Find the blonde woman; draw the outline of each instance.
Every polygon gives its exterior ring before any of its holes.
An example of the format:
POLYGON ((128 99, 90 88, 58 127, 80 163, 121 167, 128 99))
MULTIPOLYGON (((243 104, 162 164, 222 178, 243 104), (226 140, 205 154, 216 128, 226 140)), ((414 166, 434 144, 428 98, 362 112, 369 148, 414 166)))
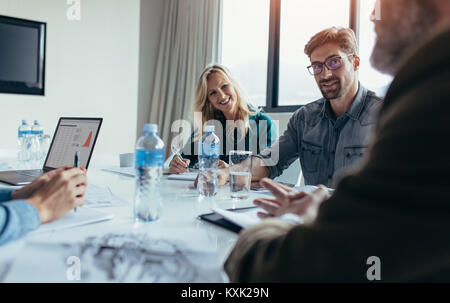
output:
MULTIPOLYGON (((266 147, 270 147, 276 139, 272 135, 276 133, 271 118, 261 112, 254 106, 250 104, 246 95, 231 75, 228 69, 221 65, 215 64, 209 66, 204 70, 199 79, 196 87, 194 105, 193 103, 194 112, 201 113, 201 126, 212 121, 212 120, 221 125, 222 133, 216 127, 216 134, 221 140, 221 151, 220 160, 229 163, 228 151, 236 149, 252 150, 253 154, 257 154, 266 147), (260 139, 260 135, 265 137, 260 139)), ((181 157, 176 156, 171 160, 170 169, 170 173, 183 173, 188 171, 188 167, 192 167, 198 162, 198 155, 196 152, 195 144, 201 136, 201 132, 196 135, 191 137, 191 142, 183 150, 181 157)))

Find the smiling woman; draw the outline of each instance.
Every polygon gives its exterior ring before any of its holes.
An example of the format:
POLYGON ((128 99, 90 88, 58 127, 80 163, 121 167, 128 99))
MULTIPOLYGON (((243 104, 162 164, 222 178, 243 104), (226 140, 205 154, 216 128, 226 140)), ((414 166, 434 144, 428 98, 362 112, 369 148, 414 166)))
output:
MULTIPOLYGON (((202 112, 202 125, 209 120, 216 119, 218 112, 221 112, 227 120, 236 120, 243 121, 244 126, 248 124, 248 117, 256 115, 256 107, 248 103, 248 97, 240 86, 231 75, 231 73, 225 66, 215 64, 207 67, 201 75, 196 88, 194 104, 194 112, 202 112)), ((244 134, 245 129, 240 129, 244 134)))
MULTIPOLYGON (((275 139, 275 127, 273 126, 271 118, 259 111, 257 107, 249 103, 247 95, 231 75, 230 71, 226 67, 216 64, 206 67, 199 79, 196 87, 194 103, 194 119, 195 113, 199 113, 201 117, 201 121, 194 121, 203 127, 206 124, 219 124, 221 130, 217 131, 216 134, 220 138, 221 144, 221 152, 220 159, 225 162, 229 162, 228 155, 230 150, 243 149, 257 154, 266 147, 270 147, 275 139)), ((201 131, 197 130, 192 134, 190 144, 188 143, 183 150, 182 157, 186 160, 185 165, 179 161, 172 161, 170 167, 172 173, 181 173, 186 171, 188 162, 192 167, 197 161, 197 156, 194 142, 202 135, 201 131)))
POLYGON ((228 120, 234 120, 238 114, 237 99, 236 91, 227 78, 222 74, 217 72, 210 74, 207 83, 207 91, 208 99, 215 110, 220 110, 228 120))

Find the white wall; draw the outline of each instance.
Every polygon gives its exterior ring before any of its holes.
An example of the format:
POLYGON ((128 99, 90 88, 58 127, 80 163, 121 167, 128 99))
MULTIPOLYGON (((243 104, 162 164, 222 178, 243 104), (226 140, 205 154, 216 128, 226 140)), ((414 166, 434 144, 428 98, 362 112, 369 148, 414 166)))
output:
POLYGON ((141 136, 143 132, 143 124, 148 123, 149 118, 150 100, 152 95, 155 76, 155 72, 159 47, 160 35, 162 30, 164 6, 165 0, 141 0, 140 23, 140 42, 139 65, 139 78, 138 101, 137 124, 137 137, 141 136))
POLYGON ((113 154, 132 150, 136 140, 136 127, 137 119, 139 44, 140 0, 81 0, 81 21, 69 21, 65 15, 69 6, 66 0, 0 0, 0 14, 15 17, 47 22, 47 27, 45 96, 36 96, 5 94, 0 94, 0 148, 14 149, 17 143, 17 129, 21 119, 38 119, 44 127, 46 133, 53 134, 59 116, 98 116, 104 119, 94 154, 113 154))
MULTIPOLYGON (((94 154, 115 154, 133 151, 137 136, 141 136, 143 124, 148 121, 149 103, 153 87, 160 36, 163 20, 164 0, 81 0, 81 21, 68 21, 66 15, 68 7, 65 0, 0 0, 0 14, 10 16, 47 22, 46 96, 37 96, 0 94, 0 149, 15 149, 17 142, 17 128, 21 119, 38 119, 44 126, 47 133, 53 134, 59 116, 99 116, 105 118, 94 154)), ((291 183, 301 170, 297 161, 278 179, 291 183)), ((280 121, 280 135, 285 131, 288 120, 293 113, 268 113, 272 118, 280 121)))

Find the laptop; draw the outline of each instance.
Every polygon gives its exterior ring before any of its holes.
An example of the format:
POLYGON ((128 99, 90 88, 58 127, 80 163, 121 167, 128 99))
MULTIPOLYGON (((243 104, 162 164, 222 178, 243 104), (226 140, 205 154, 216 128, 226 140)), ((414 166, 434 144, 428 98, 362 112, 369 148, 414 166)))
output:
POLYGON ((4 171, 0 171, 0 182, 15 185, 25 185, 30 183, 35 179, 47 172, 60 167, 68 165, 74 165, 75 155, 78 151, 80 167, 88 168, 91 157, 98 135, 102 122, 103 118, 81 118, 61 117, 58 122, 47 156, 42 169, 4 171))

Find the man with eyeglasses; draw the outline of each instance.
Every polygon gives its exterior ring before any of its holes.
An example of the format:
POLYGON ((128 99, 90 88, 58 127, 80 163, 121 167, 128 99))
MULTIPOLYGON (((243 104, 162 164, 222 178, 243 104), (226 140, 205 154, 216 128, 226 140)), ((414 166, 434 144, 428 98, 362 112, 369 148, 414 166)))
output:
POLYGON ((265 150, 253 160, 252 181, 257 181, 265 177, 274 178, 280 175, 295 159, 300 159, 301 168, 306 185, 313 185, 322 184, 332 187, 335 180, 346 171, 355 166, 365 154, 370 142, 378 111, 382 104, 382 100, 373 93, 361 85, 358 80, 358 71, 360 64, 360 60, 357 54, 355 33, 350 29, 333 27, 324 30, 314 35, 305 47, 305 53, 309 56, 311 63, 308 70, 315 80, 324 97, 302 107, 293 114, 289 121, 287 129, 271 148, 265 150))

